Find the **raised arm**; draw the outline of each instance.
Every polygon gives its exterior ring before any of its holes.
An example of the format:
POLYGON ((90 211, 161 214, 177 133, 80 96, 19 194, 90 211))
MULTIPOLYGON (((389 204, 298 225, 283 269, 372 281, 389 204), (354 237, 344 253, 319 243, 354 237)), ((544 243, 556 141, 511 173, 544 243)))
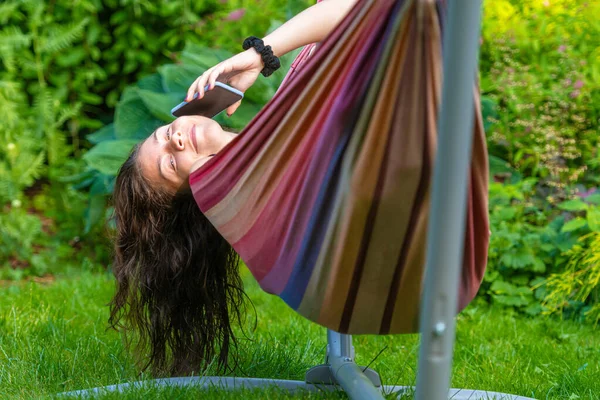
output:
POLYGON ((325 0, 310 7, 300 13, 288 21, 276 30, 263 39, 264 43, 271 46, 275 55, 280 56, 285 54, 300 47, 308 44, 322 41, 342 19, 348 12, 357 0, 325 0))
MULTIPOLYGON (((270 34, 263 38, 264 44, 270 46, 276 56, 281 56, 304 45, 322 41, 344 17, 357 0, 325 0, 306 9, 282 25, 270 34)), ((209 85, 211 90, 217 80, 222 81, 244 92, 254 83, 264 66, 261 56, 252 48, 219 63, 206 71, 194 81, 188 90, 186 100, 190 101, 197 92, 203 98, 205 85, 209 85)), ((232 114, 239 107, 240 101, 227 109, 228 116, 232 114)))

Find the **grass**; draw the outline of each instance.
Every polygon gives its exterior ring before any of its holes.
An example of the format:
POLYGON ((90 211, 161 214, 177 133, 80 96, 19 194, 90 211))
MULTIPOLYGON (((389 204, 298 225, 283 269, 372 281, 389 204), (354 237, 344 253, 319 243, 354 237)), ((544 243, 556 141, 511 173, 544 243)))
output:
MULTIPOLYGON (((22 282, 0 288, 0 399, 49 398, 55 393, 126 382, 140 379, 117 334, 106 330, 107 304, 113 292, 113 282, 108 274, 82 272, 50 283, 22 282)), ((600 399, 600 334, 595 327, 547 318, 530 319, 497 308, 474 304, 459 316, 454 361, 452 387, 492 390, 543 399, 600 399)), ((280 299, 261 292, 254 281, 245 273, 246 288, 257 309, 258 327, 240 345, 240 367, 236 376, 265 377, 302 380, 307 369, 323 361, 326 341, 324 329, 306 321, 287 308, 280 299)), ((418 351, 418 337, 414 335, 398 336, 363 336, 354 338, 358 364, 369 364, 381 350, 386 349, 370 366, 379 372, 385 384, 414 385, 418 351)), ((135 389, 127 394, 96 396, 104 399, 143 398, 178 399, 196 398, 219 399, 287 398, 291 396, 277 389, 224 393, 215 389, 200 393, 198 388, 150 388, 135 389)), ((324 398, 322 394, 304 393, 293 398, 324 398)), ((344 398, 344 394, 332 393, 326 398, 344 398)))

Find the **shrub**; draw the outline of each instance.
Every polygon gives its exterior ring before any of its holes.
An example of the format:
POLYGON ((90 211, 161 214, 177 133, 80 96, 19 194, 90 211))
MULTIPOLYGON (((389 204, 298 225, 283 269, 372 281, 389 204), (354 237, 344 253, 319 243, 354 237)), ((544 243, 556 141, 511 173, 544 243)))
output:
POLYGON ((544 287, 546 294, 543 303, 547 313, 565 313, 569 315, 580 316, 596 322, 600 321, 600 194, 594 194, 581 199, 575 199, 559 204, 559 208, 567 212, 570 219, 562 228, 562 232, 572 233, 578 237, 577 243, 564 254, 568 259, 564 270, 553 274, 537 286, 544 287))
POLYGON ((526 2, 501 0, 486 2, 481 57, 482 91, 499 105, 497 122, 489 132, 490 153, 507 161, 525 175, 538 178, 538 184, 546 190, 540 194, 553 196, 554 201, 566 198, 573 190, 574 184, 596 182, 599 176, 597 157, 600 140, 597 133, 600 114, 600 29, 595 16, 600 12, 600 3, 578 1, 544 1, 526 2))
POLYGON ((156 66, 173 60, 186 41, 240 47, 241 35, 250 29, 259 36, 266 32, 273 18, 284 17, 287 1, 270 0, 258 7, 257 1, 225 2, 218 0, 148 2, 144 1, 86 0, 75 2, 60 0, 49 2, 42 0, 7 0, 0 4, 0 111, 3 123, 0 127, 0 190, 0 204, 21 197, 23 190, 42 178, 57 183, 57 177, 71 173, 66 165, 72 156, 79 157, 88 145, 82 141, 82 135, 100 128, 112 120, 112 110, 125 87, 156 70, 156 66), (250 10, 239 21, 231 17, 232 10, 244 11, 242 4, 250 10))
MULTIPOLYGON (((74 2, 63 0, 7 0, 0 2, 0 178, 0 207, 6 215, 6 223, 13 227, 9 236, 8 226, 0 225, 0 236, 6 239, 6 246, 0 248, 0 265, 20 265, 35 273, 32 260, 36 257, 63 254, 47 265, 60 264, 67 258, 76 263, 93 256, 98 262, 107 262, 104 233, 85 221, 98 220, 104 216, 104 194, 110 192, 111 179, 101 173, 108 167, 81 173, 86 162, 99 154, 99 150, 82 161, 81 157, 89 146, 84 136, 112 122, 114 107, 123 89, 138 79, 156 71, 156 66, 173 60, 186 41, 239 48, 246 30, 260 36, 269 28, 272 18, 284 19, 288 1, 280 0, 252 1, 229 1, 213 0, 193 1, 85 0, 74 2), (20 234, 28 237, 26 227, 51 218, 54 229, 34 235, 30 253, 7 244, 22 241, 15 227, 23 230, 20 234), (89 199, 69 188, 74 181, 82 187, 90 187, 92 195, 89 199), (244 13, 243 6, 249 9, 240 21, 233 18, 244 13), (65 246, 72 247, 71 253, 57 250, 65 246), (81 219, 85 209, 88 218, 81 219), (81 236, 92 231, 98 234, 81 236)), ((139 101, 138 91, 130 90, 130 106, 139 101)), ((102 132, 91 137, 97 142, 101 140, 102 132)), ((112 127, 102 130, 109 138, 112 127)))
POLYGON ((589 234, 581 237, 578 244, 567 253, 569 260, 564 271, 550 275, 548 279, 542 283, 546 285, 547 294, 543 304, 546 309, 547 313, 566 313, 570 315, 581 316, 597 323, 600 319, 600 231, 595 230, 589 234))
POLYGON ((597 248, 594 239, 596 212, 594 196, 589 196, 600 179, 598 124, 600 120, 600 29, 595 17, 600 10, 600 4, 593 2, 562 0, 521 2, 516 0, 485 1, 480 66, 482 93, 495 113, 488 113, 486 120, 493 183, 490 188, 490 216, 492 231, 488 269, 481 294, 492 301, 533 314, 566 310, 570 314, 597 317, 597 283, 583 281, 593 277, 592 255, 597 248))
POLYGON ((488 269, 485 276, 482 293, 494 302, 534 314, 541 312, 540 301, 543 296, 543 289, 535 293, 531 289, 550 272, 557 272, 564 261, 562 253, 571 247, 573 240, 569 234, 560 231, 564 219, 559 218, 548 225, 550 211, 546 204, 535 196, 535 186, 537 182, 533 177, 514 183, 491 183, 490 188, 490 218, 491 232, 488 262, 488 269))

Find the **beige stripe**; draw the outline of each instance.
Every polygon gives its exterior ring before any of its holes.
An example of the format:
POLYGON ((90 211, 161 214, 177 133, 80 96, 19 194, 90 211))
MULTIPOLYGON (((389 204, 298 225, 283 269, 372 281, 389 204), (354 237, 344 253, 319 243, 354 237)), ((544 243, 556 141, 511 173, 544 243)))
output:
MULTIPOLYGON (((333 327, 338 326, 344 309, 364 231, 364 227, 369 211, 382 162, 385 148, 386 137, 379 133, 383 130, 379 125, 386 125, 385 119, 372 118, 372 109, 369 104, 379 107, 384 107, 379 98, 385 98, 386 94, 393 90, 393 86, 381 86, 387 65, 383 62, 378 68, 364 106, 351 138, 342 166, 343 176, 341 187, 347 198, 342 205, 340 212, 340 222, 335 236, 331 237, 327 250, 333 254, 328 257, 331 261, 325 294, 321 308, 319 322, 327 326, 333 327), (356 166, 356 159, 362 151, 371 155, 363 158, 360 166, 356 166), (355 170, 363 171, 361 175, 354 175, 355 170)), ((393 42, 386 50, 386 56, 391 53, 393 42)))
POLYGON ((418 319, 419 307, 421 299, 422 281, 425 260, 427 228, 429 212, 429 204, 430 198, 428 191, 423 198, 425 206, 419 214, 415 228, 412 233, 412 239, 400 283, 393 314, 389 333, 411 333, 416 332, 419 326, 414 324, 418 319))
MULTIPOLYGON (((337 238, 341 229, 339 225, 342 210, 346 208, 346 195, 349 191, 348 187, 350 182, 352 165, 357 153, 360 149, 361 138, 355 134, 352 137, 344 156, 342 163, 340 182, 337 189, 334 197, 336 202, 333 209, 320 252, 319 256, 316 262, 301 303, 297 310, 301 314, 310 319, 335 330, 339 325, 339 319, 330 320, 328 316, 320 317, 321 309, 328 307, 323 305, 328 290, 328 286, 331 279, 338 279, 333 275, 332 268, 334 255, 338 246, 337 238)), ((368 20, 363 17, 362 21, 368 20)))
MULTIPOLYGON (((427 232, 429 213, 430 193, 428 188, 422 201, 422 205, 412 237, 412 241, 398 291, 392 319, 390 326, 390 333, 403 333, 416 332, 418 328, 418 318, 425 265, 427 232)), ((437 146, 437 123, 438 105, 441 98, 441 90, 442 62, 440 50, 441 36, 436 18, 435 4, 428 3, 429 10, 425 10, 426 17, 423 32, 424 58, 421 58, 427 76, 425 84, 419 88, 421 96, 425 96, 424 122, 421 129, 414 134, 427 134, 427 151, 429 155, 430 173, 432 173, 433 163, 437 146)), ((419 104, 424 104, 422 99, 419 104)))
MULTIPOLYGON (((412 43, 407 54, 404 44, 401 49, 394 49, 396 59, 389 70, 386 85, 395 87, 393 99, 385 99, 391 110, 380 110, 393 119, 393 126, 385 126, 384 132, 390 131, 389 152, 382 191, 373 228, 373 232, 365 260, 365 269, 362 276, 350 326, 352 332, 373 332, 374 327, 380 327, 392 281, 410 220, 414 200, 421 176, 422 152, 423 139, 419 131, 421 110, 413 108, 417 99, 412 95, 418 91, 410 87, 422 87, 421 69, 414 65, 415 55, 415 24, 412 19, 403 23, 402 43, 412 43)), ((384 116, 374 115, 373 118, 376 122, 384 116)), ((361 157, 369 157, 369 153, 363 153, 361 157)))

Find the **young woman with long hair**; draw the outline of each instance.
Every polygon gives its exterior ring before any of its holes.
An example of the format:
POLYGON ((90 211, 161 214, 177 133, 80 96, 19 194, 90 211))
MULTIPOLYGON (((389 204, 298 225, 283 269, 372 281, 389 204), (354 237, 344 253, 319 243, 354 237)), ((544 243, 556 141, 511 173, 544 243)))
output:
MULTIPOLYGON (((235 134, 223 130, 215 121, 200 116, 181 117, 151 133, 145 141, 137 145, 118 173, 113 197, 116 226, 115 251, 113 269, 118 289, 110 304, 110 326, 125 333, 127 346, 135 348, 142 369, 150 368, 155 375, 176 375, 200 372, 213 362, 220 370, 228 365, 229 351, 236 343, 232 328, 234 323, 241 323, 244 313, 244 292, 238 269, 239 259, 235 252, 203 215, 197 206, 189 186, 189 175, 222 149, 234 138, 235 134)), ((263 39, 265 45, 270 45, 275 56, 279 56, 304 45, 321 41, 348 12, 355 0, 326 0, 305 10, 263 39)), ((218 78, 243 92, 251 86, 265 66, 260 54, 251 48, 210 68, 189 87, 188 100, 196 93, 203 97, 205 85, 212 87, 218 78)), ((236 111, 239 103, 226 110, 229 115, 236 111)))

